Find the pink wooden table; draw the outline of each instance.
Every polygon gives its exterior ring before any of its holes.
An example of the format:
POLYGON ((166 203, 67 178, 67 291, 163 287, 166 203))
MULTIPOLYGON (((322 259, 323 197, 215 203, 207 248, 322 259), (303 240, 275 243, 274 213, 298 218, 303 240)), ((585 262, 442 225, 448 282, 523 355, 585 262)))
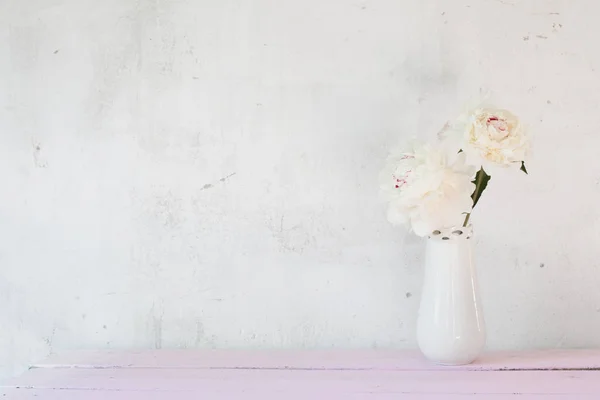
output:
POLYGON ((77 400, 142 400, 235 399, 332 400, 338 399, 361 400, 413 399, 417 400, 500 399, 523 400, 527 399, 554 400, 600 399, 600 350, 579 350, 488 354, 475 364, 463 367, 442 367, 429 364, 417 352, 395 351, 173 351, 133 351, 81 352, 56 356, 34 366, 22 376, 2 383, 0 387, 0 399, 77 400))

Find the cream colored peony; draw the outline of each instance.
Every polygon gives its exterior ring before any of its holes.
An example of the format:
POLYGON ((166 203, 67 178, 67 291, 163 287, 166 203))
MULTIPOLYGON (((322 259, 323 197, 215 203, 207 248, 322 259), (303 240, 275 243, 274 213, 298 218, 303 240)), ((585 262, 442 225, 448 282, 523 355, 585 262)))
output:
POLYGON ((446 153, 440 148, 434 148, 427 145, 413 144, 411 149, 407 151, 395 151, 388 157, 386 165, 380 175, 381 191, 389 201, 388 218, 392 224, 409 224, 413 231, 420 236, 428 236, 432 231, 446 227, 461 226, 465 218, 465 214, 471 212, 473 204, 471 196, 475 188, 472 180, 475 173, 475 167, 465 165, 465 157, 464 153, 453 155, 454 160, 450 162, 446 153))
POLYGON ((456 151, 463 150, 466 154, 468 164, 482 166, 486 170, 493 170, 495 166, 511 166, 520 167, 525 160, 528 152, 529 144, 524 128, 518 118, 507 110, 488 108, 476 108, 470 112, 463 114, 453 123, 440 134, 442 138, 450 141, 456 151))

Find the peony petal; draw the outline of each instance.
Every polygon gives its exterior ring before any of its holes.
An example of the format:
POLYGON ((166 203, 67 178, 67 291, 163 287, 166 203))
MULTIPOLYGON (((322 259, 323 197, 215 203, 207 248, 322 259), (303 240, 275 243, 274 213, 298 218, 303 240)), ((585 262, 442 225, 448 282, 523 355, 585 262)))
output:
POLYGON ((503 167, 510 166, 515 162, 524 160, 527 147, 527 139, 522 124, 516 116, 507 110, 488 107, 489 108, 477 108, 464 115, 459 116, 453 126, 454 130, 464 132, 461 148, 467 155, 467 162, 476 166, 481 165, 487 170, 494 169, 492 165, 503 167))
POLYGON ((426 221, 417 217, 411 219, 411 225, 413 232, 417 235, 421 237, 423 237, 427 236, 433 232, 436 228, 426 221))
POLYGON ((388 157, 388 162, 382 173, 380 178, 383 191, 387 193, 390 201, 388 212, 388 220, 395 225, 409 222, 413 231, 420 236, 426 236, 433 230, 447 227, 456 226, 464 221, 464 214, 472 209, 472 202, 471 195, 474 190, 473 179, 475 167, 466 163, 467 154, 450 154, 442 147, 434 147, 427 145, 411 149, 413 157, 408 162, 405 156, 407 152, 397 152, 388 157), (405 176, 411 177, 395 190, 389 189, 394 187, 389 178, 400 176, 403 181, 405 176))
POLYGON ((402 207, 399 207, 396 203, 391 203, 388 208, 387 217, 388 221, 394 225, 402 225, 408 223, 409 219, 402 207))

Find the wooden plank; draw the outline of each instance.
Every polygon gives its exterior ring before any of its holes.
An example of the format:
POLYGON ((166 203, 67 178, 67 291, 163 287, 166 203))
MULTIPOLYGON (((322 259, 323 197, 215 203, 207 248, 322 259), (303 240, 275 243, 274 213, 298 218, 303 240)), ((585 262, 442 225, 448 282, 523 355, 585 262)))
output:
POLYGON ((300 392, 317 396, 321 393, 347 393, 444 394, 470 394, 474 393, 509 394, 544 394, 597 395, 600 399, 600 371, 386 371, 364 370, 284 370, 246 369, 216 370, 135 368, 127 369, 36 369, 30 371, 20 378, 4 383, 5 387, 25 387, 43 389, 75 389, 121 391, 190 391, 199 390, 209 393, 228 393, 233 396, 242 392, 259 393, 291 393, 300 392))
POLYGON ((600 349, 593 350, 560 350, 486 353, 475 363, 467 366, 451 367, 434 365, 423 358, 419 351, 371 351, 367 350, 343 351, 336 350, 330 351, 290 351, 186 350, 110 351, 82 351, 52 356, 44 362, 33 365, 37 368, 178 368, 202 369, 233 368, 296 369, 356 369, 425 371, 436 370, 459 370, 490 371, 495 370, 600 369, 600 349))
POLYGON ((296 400, 319 399, 336 400, 598 400, 597 395, 555 395, 531 394, 526 396, 519 394, 488 394, 484 396, 477 394, 408 394, 386 393, 365 393, 353 394, 319 393, 315 398, 313 394, 299 392, 285 394, 285 397, 276 396, 270 397, 264 393, 239 393, 232 396, 230 393, 208 393, 202 390, 169 392, 162 391, 99 391, 65 390, 13 389, 4 393, 5 397, 0 398, 10 400, 196 400, 200 399, 215 400, 296 400))
POLYGON ((474 365, 459 367, 436 366, 424 360, 418 352, 389 351, 177 351, 127 351, 77 352, 54 357, 37 365, 21 377, 10 380, 0 387, 0 399, 89 400, 160 400, 209 398, 214 399, 283 399, 288 400, 318 398, 360 400, 412 399, 417 400, 467 400, 471 399, 510 400, 532 399, 539 400, 600 399, 600 350, 560 351, 488 354, 474 365))

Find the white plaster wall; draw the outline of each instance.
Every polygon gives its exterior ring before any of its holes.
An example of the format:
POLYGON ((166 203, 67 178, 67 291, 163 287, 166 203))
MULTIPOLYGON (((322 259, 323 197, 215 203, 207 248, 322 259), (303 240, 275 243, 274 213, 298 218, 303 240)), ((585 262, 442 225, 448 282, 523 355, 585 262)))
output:
POLYGON ((415 347, 415 320, 422 280, 423 241, 389 225, 377 194, 377 174, 389 147, 405 137, 431 135, 481 88, 494 90, 496 102, 525 117, 536 137, 534 158, 529 164, 530 176, 494 177, 476 213, 477 256, 491 349, 511 348, 600 346, 600 132, 599 2, 587 0, 0 0, 0 376, 9 376, 50 351, 69 348, 324 347, 415 347))

